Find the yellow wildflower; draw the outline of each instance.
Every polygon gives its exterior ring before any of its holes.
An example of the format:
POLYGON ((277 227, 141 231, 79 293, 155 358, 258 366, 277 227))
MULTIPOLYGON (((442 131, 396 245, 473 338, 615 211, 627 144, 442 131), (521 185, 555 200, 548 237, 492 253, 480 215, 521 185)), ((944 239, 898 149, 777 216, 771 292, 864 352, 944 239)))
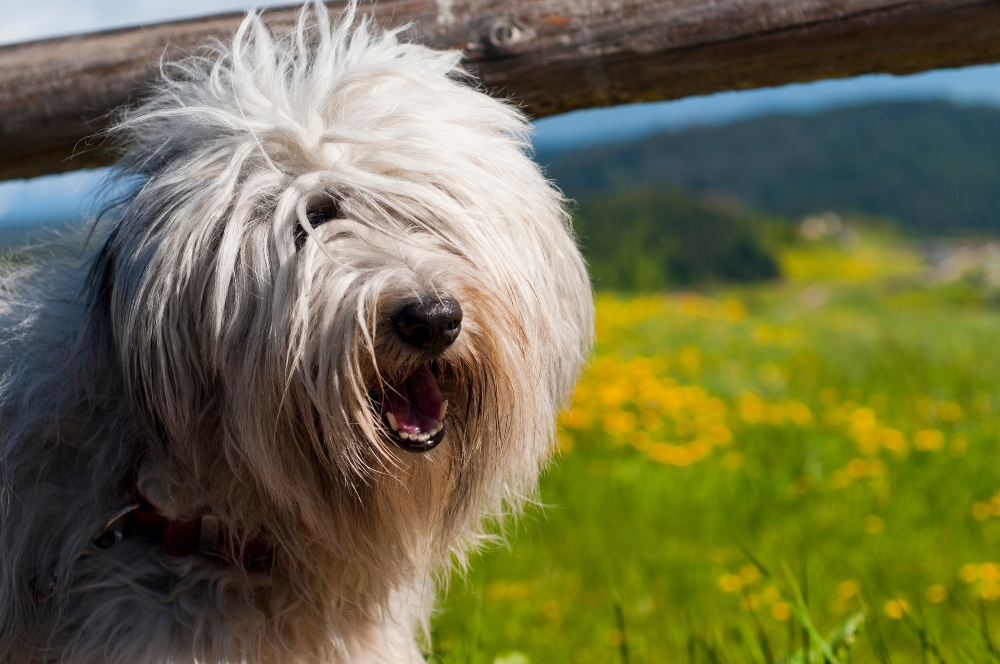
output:
POLYGON ((936 413, 939 419, 946 422, 955 422, 961 420, 964 416, 964 410, 960 405, 952 401, 947 401, 937 404, 936 413))
POLYGON ((559 451, 565 453, 573 449, 574 445, 574 441, 572 435, 560 428, 557 431, 557 446, 559 451))
POLYGON ((926 598, 933 603, 942 603, 947 599, 948 595, 947 589, 942 584, 935 584, 928 587, 925 593, 926 598))
POLYGON ((741 418, 748 423, 757 423, 762 421, 764 417, 764 404, 762 399, 754 394, 746 393, 741 395, 738 401, 738 406, 741 418))
POLYGON ((945 438, 943 433, 938 430, 928 429, 918 430, 914 437, 914 445, 918 450, 929 451, 934 451, 939 450, 944 446, 945 438))
POLYGON ((869 472, 869 464, 865 459, 855 458, 848 463, 846 470, 848 476, 854 479, 858 479, 867 476, 869 472))
POLYGON ((791 615, 791 608, 789 604, 785 602, 778 602, 773 605, 771 613, 773 618, 778 621, 787 621, 791 615))
POLYGON ((767 603, 772 604, 780 599, 781 593, 779 589, 773 585, 769 585, 761 592, 762 599, 767 603))
POLYGON ((625 385, 618 383, 612 383, 601 388, 600 393, 600 397, 603 407, 611 409, 617 409, 625 402, 628 397, 625 385))
POLYGON ((718 579, 719 586, 725 593, 737 593, 742 589, 744 582, 740 576, 733 574, 726 574, 718 579))
POLYGON ((742 319, 747 316, 747 309, 743 303, 735 300, 730 299, 723 302, 719 309, 720 316, 725 320, 734 321, 742 319))
POLYGON ((883 427, 878 430, 879 443, 888 450, 901 455, 906 454, 908 448, 905 436, 899 431, 890 427, 883 427))
POLYGON ((971 510, 971 514, 974 519, 978 521, 986 521, 993 513, 993 509, 991 504, 987 502, 978 501, 973 504, 971 510))
POLYGON ((898 620, 903 618, 909 611, 909 607, 906 600, 897 598, 897 599, 888 600, 884 606, 884 613, 890 618, 898 620))
POLYGON ((852 434, 856 435, 863 432, 875 429, 877 425, 877 416, 873 409, 866 407, 858 407, 849 415, 849 426, 852 434))
POLYGON ((697 347, 691 346, 686 346, 680 352, 678 358, 678 362, 683 371, 689 376, 697 374, 700 370, 701 362, 701 351, 697 347))
POLYGON ((856 580, 850 579, 852 580, 846 580, 837 585, 836 592, 837 597, 843 600, 847 600, 858 596, 860 592, 860 585, 856 580))
POLYGON ((617 410, 611 410, 604 414, 604 427, 607 432, 613 436, 618 437, 622 436, 635 430, 637 423, 637 419, 635 415, 629 411, 617 410))
POLYGON ((870 515, 865 518, 865 530, 868 534, 875 535, 881 534, 885 528, 885 521, 882 517, 875 515, 870 515))
POLYGON ((808 406, 801 402, 792 400, 788 402, 786 407, 789 419, 796 424, 800 426, 806 426, 812 422, 813 418, 812 413, 808 406))
POLYGON ((739 570, 739 575, 745 584, 751 584, 760 578, 760 573, 756 566, 750 565, 745 565, 739 570))
POLYGON ((979 579, 985 582, 992 582, 990 583, 1000 582, 1000 567, 995 563, 990 562, 988 563, 984 563, 979 566, 979 579))

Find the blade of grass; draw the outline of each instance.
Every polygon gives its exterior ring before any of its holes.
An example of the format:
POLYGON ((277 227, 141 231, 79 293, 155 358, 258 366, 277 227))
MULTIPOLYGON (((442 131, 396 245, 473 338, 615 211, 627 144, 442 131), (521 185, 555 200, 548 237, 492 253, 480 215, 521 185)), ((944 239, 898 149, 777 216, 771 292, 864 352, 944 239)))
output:
POLYGON ((620 592, 609 567, 605 571, 612 598, 616 624, 620 637, 618 646, 621 664, 629 664, 629 656, 625 619, 620 592))
POLYGON ((866 606, 864 607, 866 615, 870 617, 870 623, 872 627, 868 632, 872 645, 873 650, 879 658, 882 664, 891 664, 891 657, 887 648, 875 608, 870 596, 864 595, 864 601, 866 606))
POLYGON ((786 580, 790 588, 794 602, 792 606, 792 611, 803 628, 804 636, 808 635, 807 647, 805 649, 805 660, 809 662, 809 643, 815 642, 821 653, 830 664, 840 664, 839 660, 826 641, 814 626, 809 615, 803 594, 790 569, 787 564, 783 564, 786 580))
POLYGON ((985 600, 980 596, 980 629, 987 649, 991 656, 996 660, 997 654, 990 636, 986 609, 985 600))
POLYGON ((909 612, 904 612, 903 617, 904 623, 916 632, 921 644, 921 663, 928 664, 927 654, 930 653, 936 658, 939 664, 947 664, 947 663, 940 650, 931 638, 926 625, 923 608, 923 604, 918 600, 915 602, 916 616, 919 617, 919 623, 909 612))
POLYGON ((851 645, 856 639, 857 633, 865 619, 865 614, 862 610, 848 617, 827 639, 831 647, 835 652, 843 647, 846 651, 849 660, 851 657, 851 645))
MULTIPOLYGON (((807 560, 804 550, 801 556, 802 568, 801 601, 797 600, 801 606, 801 610, 808 614, 808 579, 807 560)), ((803 624, 802 637, 804 645, 805 661, 810 663, 811 659, 811 642, 809 629, 803 624)))
POLYGON ((744 619, 739 622, 738 626, 741 648, 744 659, 752 664, 770 664, 765 658, 755 628, 750 620, 744 619))
POLYGON ((470 640, 467 660, 467 664, 475 664, 478 654, 479 637, 481 626, 482 616, 483 594, 484 580, 481 580, 477 585, 472 623, 470 636, 470 640))
POLYGON ((756 642, 762 658, 765 664, 774 664, 774 658, 772 649, 765 630, 756 612, 749 611, 752 618, 754 630, 756 634, 756 642))

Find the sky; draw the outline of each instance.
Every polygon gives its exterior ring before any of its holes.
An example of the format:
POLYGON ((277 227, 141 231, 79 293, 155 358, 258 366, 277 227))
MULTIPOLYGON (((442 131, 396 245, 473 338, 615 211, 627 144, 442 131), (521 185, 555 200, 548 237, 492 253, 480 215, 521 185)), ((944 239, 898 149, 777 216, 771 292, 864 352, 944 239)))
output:
MULTIPOLYGON (((720 124, 772 113, 807 113, 840 106, 892 100, 948 100, 958 104, 986 104, 1000 107, 1000 65, 934 71, 908 76, 873 75, 695 97, 680 100, 579 111, 536 121, 535 145, 541 150, 552 151, 638 137, 662 130, 677 130, 697 125, 720 124)), ((47 0, 43 3, 9 2, 4 9, 4 21, 0 22, 0 45, 64 35, 242 10, 252 6, 279 6, 289 4, 288 0, 265 0, 254 3, 243 0, 47 0)), ((99 170, 0 183, 0 225, 35 223, 47 220, 71 218, 92 209, 97 198, 94 191, 106 173, 99 170)))

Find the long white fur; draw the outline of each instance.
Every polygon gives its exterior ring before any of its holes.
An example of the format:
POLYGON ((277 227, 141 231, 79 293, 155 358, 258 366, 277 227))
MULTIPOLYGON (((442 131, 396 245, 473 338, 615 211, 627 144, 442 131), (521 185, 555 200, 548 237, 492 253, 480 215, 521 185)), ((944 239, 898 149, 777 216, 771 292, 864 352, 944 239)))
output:
POLYGON ((460 55, 410 44, 358 17, 353 3, 335 23, 319 2, 304 9, 293 34, 276 38, 255 12, 248 15, 232 40, 165 69, 156 89, 112 130, 122 149, 120 185, 130 192, 111 213, 105 241, 83 268, 57 258, 12 271, 3 281, 0 405, 0 662, 72 664, 370 662, 420 662, 437 583, 483 539, 485 522, 499 523, 530 496, 552 448, 556 412, 566 403, 590 343, 593 313, 589 283, 560 196, 527 156, 529 125, 514 105, 482 94, 459 65, 460 55), (392 445, 368 394, 427 360, 396 336, 387 318, 402 301, 445 294, 459 300, 466 315, 460 337, 439 360, 449 368, 441 386, 451 403, 446 439, 429 454, 411 455, 392 445), (110 516, 127 504, 137 482, 164 515, 181 520, 211 513, 245 540, 263 535, 276 549, 272 568, 262 571, 201 556, 173 557, 138 535, 102 551, 89 543, 110 516), (343 218, 312 227, 308 210, 332 196, 340 200, 343 218))

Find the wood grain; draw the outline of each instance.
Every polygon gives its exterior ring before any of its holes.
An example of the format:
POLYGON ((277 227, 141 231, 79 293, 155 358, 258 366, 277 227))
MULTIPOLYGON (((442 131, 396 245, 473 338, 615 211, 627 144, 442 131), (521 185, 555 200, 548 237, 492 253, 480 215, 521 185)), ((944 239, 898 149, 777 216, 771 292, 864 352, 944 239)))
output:
MULTIPOLYGON (((901 73, 1000 61, 1000 2, 987 0, 382 0, 364 9, 386 27, 412 22, 407 37, 434 47, 464 49, 467 65, 496 94, 516 97, 536 118, 586 107, 678 98, 686 96, 877 72, 901 73)), ((137 100, 155 77, 159 61, 189 54, 210 39, 230 36, 241 18, 239 13, 0 47, 0 179, 32 176, 107 164, 114 154, 92 136, 110 123, 115 108, 137 100)), ((296 8, 269 10, 267 19, 279 32, 290 29, 296 8)), ((340 12, 343 1, 328 2, 331 13, 340 12)))

